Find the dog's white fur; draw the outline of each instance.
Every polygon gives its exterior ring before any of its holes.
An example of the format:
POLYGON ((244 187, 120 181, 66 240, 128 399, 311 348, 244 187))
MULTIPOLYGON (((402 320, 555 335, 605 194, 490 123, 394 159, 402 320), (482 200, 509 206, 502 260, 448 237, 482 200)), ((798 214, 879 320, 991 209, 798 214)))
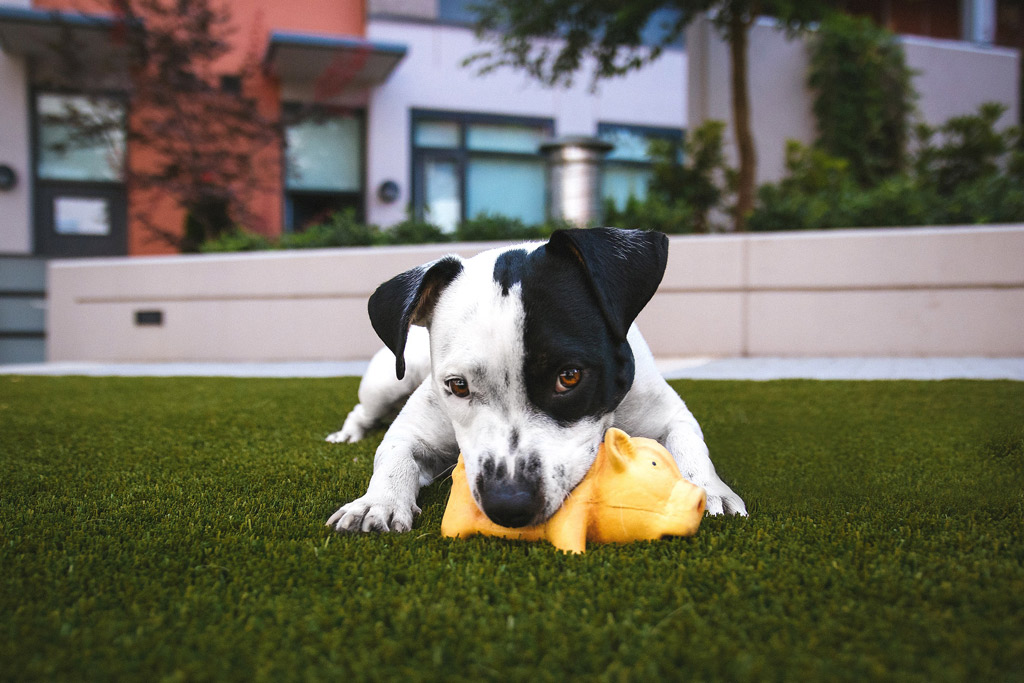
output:
POLYGON ((698 424, 680 397, 661 377, 647 344, 634 324, 627 337, 635 359, 635 377, 631 388, 614 412, 564 426, 529 403, 522 375, 524 309, 520 291, 504 297, 492 275, 499 248, 464 261, 464 270, 444 291, 433 312, 429 335, 423 327, 411 327, 404 355, 407 367, 404 380, 395 379, 395 356, 384 348, 373 358, 359 388, 359 403, 349 414, 342 429, 327 438, 333 442, 354 442, 409 397, 376 452, 373 474, 365 495, 339 508, 326 523, 338 531, 409 530, 419 509, 416 505, 417 490, 448 470, 461 449, 471 485, 481 470, 483 453, 502 461, 510 474, 523 463, 521 453, 540 453, 542 488, 545 494, 545 517, 553 513, 589 468, 605 430, 613 425, 628 433, 657 439, 672 453, 684 476, 707 490, 708 514, 747 514, 743 501, 717 476, 698 424), (472 401, 455 397, 443 387, 449 377, 465 377, 474 393, 472 401))

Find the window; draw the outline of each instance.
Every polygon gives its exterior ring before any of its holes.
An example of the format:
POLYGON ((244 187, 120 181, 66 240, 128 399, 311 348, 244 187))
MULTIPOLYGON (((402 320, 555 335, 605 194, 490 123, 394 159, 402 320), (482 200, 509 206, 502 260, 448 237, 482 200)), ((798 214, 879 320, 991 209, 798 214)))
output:
POLYGON ((122 101, 108 97, 40 93, 36 99, 37 135, 37 177, 46 180, 97 182, 118 182, 122 181, 125 144, 125 109, 122 101))
POLYGON ((454 232, 460 222, 485 214, 505 216, 518 219, 529 225, 545 222, 546 164, 539 152, 539 144, 551 137, 553 126, 548 119, 527 119, 478 115, 415 111, 413 115, 413 196, 417 217, 432 222, 448 233, 454 232))
POLYGON ((630 195, 641 201, 646 198, 649 184, 652 176, 652 161, 649 151, 650 143, 655 140, 664 140, 680 144, 683 137, 682 130, 666 128, 653 128, 601 123, 599 127, 598 136, 616 147, 606 155, 602 183, 602 199, 611 199, 619 210, 624 209, 630 195))
POLYGON ((36 254, 51 256, 92 256, 125 254, 127 250, 127 202, 124 180, 126 149, 126 105, 124 99, 113 96, 38 92, 33 97, 35 186, 34 191, 34 250, 36 254))
MULTIPOLYGON (((651 11, 648 21, 640 30, 640 38, 641 44, 648 47, 661 46, 671 49, 681 49, 685 46, 682 31, 670 41, 666 41, 683 15, 682 10, 672 7, 661 7, 651 11)), ((439 22, 458 25, 473 26, 479 21, 479 15, 475 7, 487 3, 480 0, 437 0, 437 18, 439 22)), ((563 35, 568 28, 561 29, 563 35)))
POLYGON ((301 112, 293 106, 285 109, 291 120, 285 125, 286 162, 286 229, 298 231, 312 223, 324 220, 332 213, 352 207, 361 219, 364 168, 363 117, 359 114, 319 109, 301 112))

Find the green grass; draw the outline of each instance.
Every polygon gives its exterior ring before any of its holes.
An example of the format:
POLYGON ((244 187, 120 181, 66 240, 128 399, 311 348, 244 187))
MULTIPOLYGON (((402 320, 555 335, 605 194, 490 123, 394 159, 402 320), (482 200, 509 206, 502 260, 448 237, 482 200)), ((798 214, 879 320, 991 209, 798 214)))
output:
POLYGON ((449 484, 439 481, 421 495, 422 516, 408 535, 340 537, 325 530, 324 520, 339 504, 362 493, 381 432, 358 446, 323 443, 355 400, 356 380, 109 379, 0 377, 0 680, 653 680, 1022 680, 1024 660, 1024 382, 677 382, 703 427, 719 470, 749 504, 750 518, 706 519, 696 537, 622 546, 594 546, 583 556, 565 556, 549 546, 478 538, 456 542, 439 537, 439 523, 449 484))

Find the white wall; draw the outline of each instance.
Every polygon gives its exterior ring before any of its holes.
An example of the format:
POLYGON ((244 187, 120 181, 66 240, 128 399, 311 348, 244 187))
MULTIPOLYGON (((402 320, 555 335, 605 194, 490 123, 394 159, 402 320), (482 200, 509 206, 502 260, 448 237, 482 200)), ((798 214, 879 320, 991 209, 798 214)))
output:
POLYGON ((913 82, 921 97, 917 104, 922 119, 932 125, 941 124, 951 117, 975 113, 980 103, 991 101, 1001 102, 1008 108, 999 124, 1003 127, 1013 125, 1019 120, 1018 73, 1019 58, 1016 50, 994 47, 981 47, 965 42, 905 36, 902 38, 908 66, 917 73, 913 82))
POLYGON ((24 59, 0 51, 0 164, 8 165, 17 172, 18 182, 14 190, 0 191, 0 253, 25 254, 32 252, 32 239, 30 202, 31 192, 30 137, 27 76, 24 59))
POLYGON ((368 110, 367 220, 386 226, 404 219, 411 196, 410 109, 418 108, 531 117, 553 118, 556 135, 596 135, 598 122, 681 128, 686 126, 686 55, 681 50, 670 50, 644 70, 599 84, 597 92, 591 94, 589 78, 580 76, 571 89, 546 88, 522 73, 504 68, 481 78, 474 67, 461 67, 462 60, 483 48, 469 28, 370 18, 367 29, 368 39, 405 44, 409 51, 387 81, 373 92, 368 110), (395 180, 402 190, 399 200, 388 206, 377 199, 376 190, 384 180, 395 180))
MULTIPOLYGON (((668 269, 658 292, 638 320, 656 356, 1023 356, 1024 346, 1024 225, 1008 227, 848 230, 792 233, 671 237, 668 269)), ((90 259, 49 263, 48 359, 54 361, 250 361, 367 359, 381 346, 366 316, 366 299, 383 280, 452 251, 467 256, 494 245, 466 244, 373 249, 365 248, 209 256, 90 259), (136 326, 136 311, 162 310, 165 323, 157 328, 136 326)))
MULTIPOLYGON (((792 138, 810 145, 816 137, 816 123, 812 110, 813 95, 806 85, 809 58, 803 39, 788 40, 785 33, 769 20, 762 20, 751 29, 749 49, 749 93, 758 159, 757 183, 774 182, 785 175, 785 141, 792 138)), ((958 41, 946 41, 905 36, 903 42, 908 66, 919 72, 912 83, 920 95, 917 105, 923 121, 933 125, 942 124, 949 116, 971 113, 983 102, 999 101, 1008 107, 1001 124, 1011 125, 1018 120, 1018 53, 1012 49, 979 47, 958 41)), ((689 127, 695 127, 708 118, 728 122, 726 146, 731 164, 738 164, 732 131, 729 49, 706 19, 694 21, 687 31, 690 88, 689 127)))

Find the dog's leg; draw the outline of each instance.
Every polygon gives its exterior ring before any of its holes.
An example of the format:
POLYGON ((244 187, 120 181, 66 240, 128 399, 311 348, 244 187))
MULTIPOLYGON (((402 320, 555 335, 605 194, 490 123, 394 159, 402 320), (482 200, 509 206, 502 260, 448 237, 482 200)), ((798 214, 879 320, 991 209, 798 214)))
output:
POLYGON ((709 515, 728 514, 747 515, 745 503, 718 475, 712 462, 700 429, 692 415, 680 398, 680 405, 676 415, 670 421, 667 433, 659 440, 672 454, 684 477, 704 488, 707 494, 707 510, 709 515))
POLYGON ((326 441, 334 443, 347 443, 360 441, 371 428, 394 417, 400 410, 404 401, 411 395, 429 373, 429 338, 425 328, 415 327, 410 330, 408 348, 406 353, 407 369, 405 377, 399 381, 395 375, 395 355, 384 347, 373 356, 361 381, 358 392, 359 401, 346 418, 341 429, 327 436, 326 441))
POLYGON ((375 455, 373 473, 366 492, 363 496, 339 508, 327 521, 327 525, 340 532, 405 531, 411 530, 414 516, 420 512, 415 502, 419 488, 429 483, 448 466, 453 465, 457 459, 458 447, 451 424, 438 405, 430 382, 425 380, 413 394, 385 436, 375 455))
POLYGON ((615 416, 616 425, 631 435, 656 439, 671 452, 683 476, 694 483, 704 488, 707 494, 707 514, 735 514, 746 516, 746 507, 742 499, 717 475, 699 424, 678 394, 660 375, 645 341, 634 326, 630 331, 629 339, 636 363, 636 371, 633 386, 617 410, 615 416))

